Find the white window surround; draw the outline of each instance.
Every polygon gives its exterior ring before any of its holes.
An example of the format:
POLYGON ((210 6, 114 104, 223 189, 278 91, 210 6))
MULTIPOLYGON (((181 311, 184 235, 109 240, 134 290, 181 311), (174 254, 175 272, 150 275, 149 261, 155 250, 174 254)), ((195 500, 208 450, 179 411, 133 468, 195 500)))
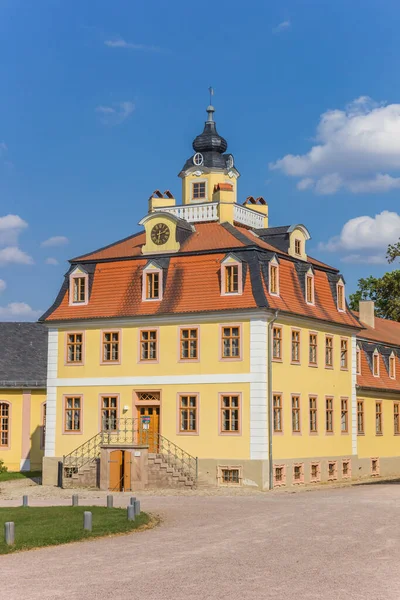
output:
POLYGON ((88 274, 84 269, 80 267, 76 267, 69 275, 69 306, 83 306, 88 304, 89 294, 89 278, 88 274), (75 280, 82 278, 85 280, 85 297, 84 301, 74 301, 74 290, 75 280))
POLYGON ((337 284, 336 288, 337 296, 337 308, 339 312, 346 312, 346 308, 345 289, 345 285, 342 279, 340 279, 337 284), (343 307, 341 308, 340 309, 339 300, 339 287, 341 287, 343 291, 343 307))
POLYGON ((163 270, 155 263, 150 263, 143 269, 142 276, 142 301, 147 302, 160 302, 163 298, 163 270), (153 273, 158 273, 159 277, 159 294, 157 298, 147 298, 147 275, 153 273))
POLYGON ((361 373, 361 360, 362 356, 361 353, 361 349, 359 345, 357 343, 356 348, 356 375, 360 375, 361 373))
POLYGON ((389 357, 389 377, 394 380, 395 378, 396 380, 396 357, 393 351, 392 352, 389 357), (391 364, 393 364, 393 377, 391 374, 391 364))
POLYGON ((237 296, 243 294, 243 271, 242 262, 233 255, 227 255, 221 263, 221 295, 226 296, 237 296), (238 268, 238 292, 230 292, 226 291, 226 267, 237 266, 238 268))
POLYGON ((315 282, 314 274, 312 270, 313 269, 309 269, 305 276, 305 299, 307 304, 312 306, 315 305, 315 286, 314 288, 315 282), (308 282, 309 278, 311 281, 311 299, 309 302, 308 297, 308 282))
POLYGON ((274 257, 269 261, 268 270, 269 268, 268 275, 268 281, 269 285, 268 286, 269 290, 268 290, 270 295, 277 296, 279 297, 280 293, 279 278, 279 264, 278 260, 274 257), (277 274, 276 281, 276 292, 272 292, 271 289, 271 275, 272 267, 276 267, 276 276, 277 274))
POLYGON ((380 375, 380 365, 379 363, 380 361, 378 349, 377 351, 376 348, 373 354, 372 365, 372 370, 373 376, 378 378, 380 375), (377 363, 377 373, 375 373, 375 360, 376 356, 378 358, 377 363))

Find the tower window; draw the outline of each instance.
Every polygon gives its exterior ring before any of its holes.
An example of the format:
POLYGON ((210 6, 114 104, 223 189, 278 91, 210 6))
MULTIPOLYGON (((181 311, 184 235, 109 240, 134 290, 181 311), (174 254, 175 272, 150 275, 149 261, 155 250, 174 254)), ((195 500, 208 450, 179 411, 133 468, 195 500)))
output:
POLYGON ((195 200, 201 199, 205 199, 206 197, 206 182, 196 182, 192 184, 192 198, 195 200))
POLYGON ((295 254, 297 255, 301 255, 301 240, 297 239, 295 239, 295 254))

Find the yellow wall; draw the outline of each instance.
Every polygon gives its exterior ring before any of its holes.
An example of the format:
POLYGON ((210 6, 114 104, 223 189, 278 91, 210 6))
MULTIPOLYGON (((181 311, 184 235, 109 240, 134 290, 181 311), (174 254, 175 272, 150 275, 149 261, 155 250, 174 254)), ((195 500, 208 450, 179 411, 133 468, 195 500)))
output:
MULTIPOLYGON (((400 455, 400 435, 394 435, 394 429, 393 406, 395 400, 386 398, 385 400, 378 396, 371 396, 359 394, 357 400, 364 400, 364 434, 357 435, 358 449, 358 457, 363 458, 386 457, 400 455), (383 418, 382 425, 382 435, 376 435, 376 401, 381 401, 383 418)), ((396 402, 400 401, 397 397, 396 402)))
POLYGON ((349 371, 340 371, 340 335, 325 328, 306 328, 293 320, 293 326, 283 325, 283 362, 273 362, 272 388, 274 393, 282 393, 283 415, 283 433, 273 433, 273 453, 275 462, 280 459, 308 457, 315 457, 350 455, 352 450, 351 431, 351 339, 348 336, 348 357, 349 371), (301 395, 301 434, 292 433, 291 394, 301 395), (291 365, 291 326, 301 330, 300 365, 291 365), (309 395, 318 396, 318 434, 309 434, 309 395), (325 396, 334 397, 334 434, 325 433, 325 396), (309 367, 309 331, 318 332, 318 367, 309 367), (333 369, 325 369, 325 332, 334 336, 334 352, 333 369), (348 398, 348 414, 349 434, 340 434, 340 401, 342 396, 348 398))
MULTIPOLYGON (((209 173, 203 173, 199 176, 195 176, 193 172, 182 178, 182 204, 193 204, 205 202, 212 202, 212 198, 215 185, 219 183, 230 183, 233 187, 233 201, 236 202, 237 198, 237 180, 235 176, 231 178, 223 172, 213 172, 209 173), (201 200, 192 200, 192 183, 197 182, 201 182, 203 181, 207 181, 206 190, 206 198, 201 200)), ((198 170, 202 170, 200 166, 198 170)))
MULTIPOLYGON (((108 364, 102 365, 100 361, 101 353, 101 329, 89 329, 85 331, 85 364, 81 366, 65 365, 65 340, 67 331, 81 331, 77 328, 60 330, 59 337, 58 378, 139 376, 182 375, 228 373, 249 373, 249 322, 242 322, 242 350, 243 360, 237 361, 220 361, 221 340, 220 325, 216 323, 203 323, 199 325, 200 355, 200 362, 179 362, 179 327, 175 325, 162 325, 159 329, 159 361, 155 363, 138 362, 139 356, 139 327, 125 326, 121 331, 121 341, 122 345, 121 362, 117 365, 108 364)), ((186 327, 193 328, 196 324, 191 324, 186 327)), ((149 323, 148 329, 152 328, 149 323)))
POLYGON ((31 434, 30 432, 31 439, 31 453, 30 451, 31 470, 41 470, 42 466, 42 459, 44 454, 44 450, 41 446, 43 405, 46 401, 46 392, 43 390, 31 390, 31 434))

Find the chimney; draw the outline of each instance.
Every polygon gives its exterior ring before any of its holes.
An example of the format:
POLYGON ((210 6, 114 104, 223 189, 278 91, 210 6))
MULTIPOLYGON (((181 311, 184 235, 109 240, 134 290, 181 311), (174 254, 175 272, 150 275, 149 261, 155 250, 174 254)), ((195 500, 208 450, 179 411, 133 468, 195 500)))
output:
POLYGON ((372 328, 375 328, 375 318, 374 305, 374 301, 370 300, 363 300, 359 302, 359 320, 363 323, 367 325, 372 328))

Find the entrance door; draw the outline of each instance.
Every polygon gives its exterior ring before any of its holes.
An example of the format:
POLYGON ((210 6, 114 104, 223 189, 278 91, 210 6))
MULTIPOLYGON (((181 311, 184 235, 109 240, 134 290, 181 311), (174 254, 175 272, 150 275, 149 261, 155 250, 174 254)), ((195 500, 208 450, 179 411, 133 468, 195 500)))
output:
POLYGON ((124 463, 123 486, 123 491, 131 491, 131 473, 132 455, 130 451, 126 450, 124 452, 123 450, 124 458, 124 463))
POLYGON ((140 421, 139 436, 139 443, 145 445, 149 445, 149 452, 154 453, 158 451, 159 444, 158 440, 159 428, 159 419, 160 409, 159 407, 145 406, 140 406, 138 409, 140 421))
POLYGON ((109 491, 131 491, 131 452, 127 450, 115 450, 109 453, 109 491))

